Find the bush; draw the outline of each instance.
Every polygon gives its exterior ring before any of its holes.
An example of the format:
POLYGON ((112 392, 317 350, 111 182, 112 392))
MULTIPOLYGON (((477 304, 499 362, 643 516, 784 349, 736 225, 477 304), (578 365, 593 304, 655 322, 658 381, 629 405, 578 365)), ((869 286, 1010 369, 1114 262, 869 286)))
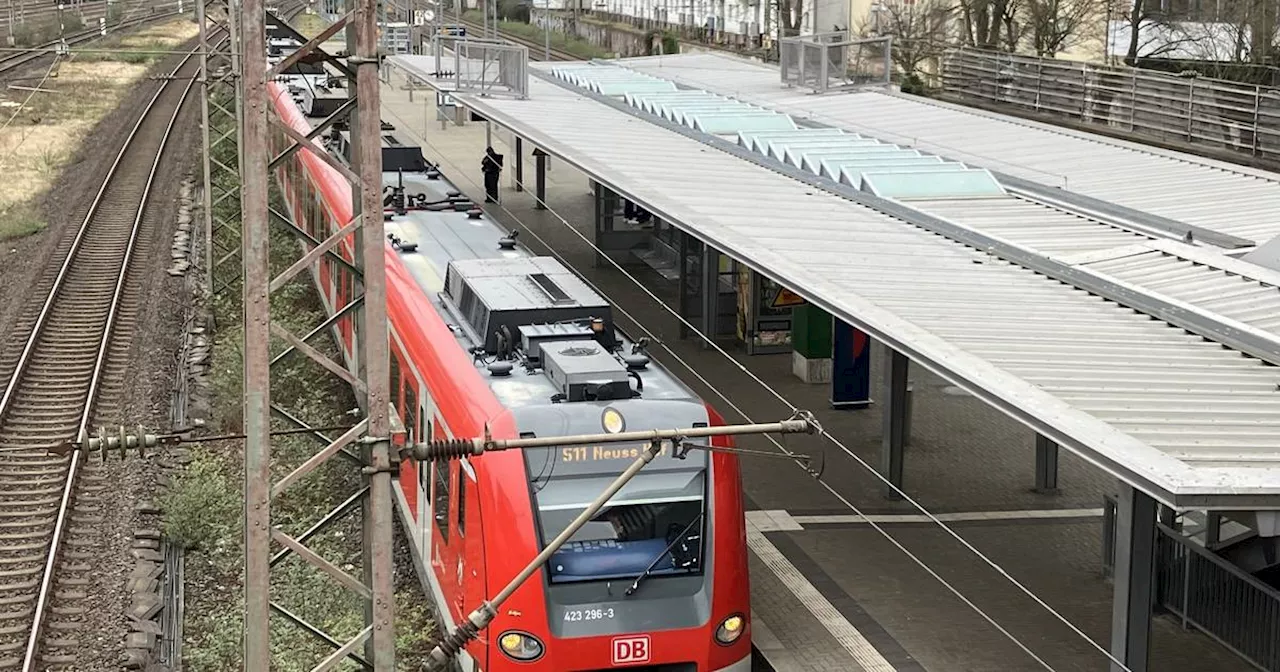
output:
POLYGON ((918 95, 927 95, 927 87, 921 78, 915 73, 909 73, 903 77, 900 83, 900 88, 903 93, 918 95))
POLYGON ((241 504, 239 490, 223 472, 218 460, 210 453, 201 450, 194 453, 195 458, 177 478, 170 489, 159 499, 164 515, 164 532, 169 542, 184 548, 209 546, 234 540, 239 536, 241 504))

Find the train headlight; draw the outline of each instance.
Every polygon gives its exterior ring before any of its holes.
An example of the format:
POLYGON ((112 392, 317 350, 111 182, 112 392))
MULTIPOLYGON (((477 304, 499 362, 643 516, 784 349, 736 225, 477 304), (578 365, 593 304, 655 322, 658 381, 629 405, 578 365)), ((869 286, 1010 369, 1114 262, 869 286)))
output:
POLYGON ((515 631, 508 631, 499 636, 499 644, 503 653, 512 659, 523 662, 530 662, 536 660, 544 654, 544 648, 541 642, 533 636, 526 633, 515 631))
POLYGON ((625 421, 621 413, 614 408, 610 407, 605 409, 602 416, 602 426, 607 433, 614 434, 622 432, 625 428, 625 421))
POLYGON ((735 614, 725 619, 719 626, 716 631, 715 636, 717 643, 724 645, 730 645, 737 641, 741 636, 744 630, 745 621, 743 617, 735 614))

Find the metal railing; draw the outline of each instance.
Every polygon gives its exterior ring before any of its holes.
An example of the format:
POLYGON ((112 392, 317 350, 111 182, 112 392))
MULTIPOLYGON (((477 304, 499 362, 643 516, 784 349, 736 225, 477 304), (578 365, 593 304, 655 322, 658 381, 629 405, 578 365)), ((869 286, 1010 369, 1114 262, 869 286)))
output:
POLYGON ((1157 598, 1161 606, 1181 619, 1184 627, 1195 627, 1234 651, 1260 669, 1269 672, 1280 672, 1280 592, 1229 563, 1172 528, 1159 524, 1157 539, 1157 598))
POLYGON ((520 98, 527 98, 529 78, 527 47, 504 40, 463 36, 437 35, 432 37, 436 75, 444 80, 452 80, 456 91, 493 95, 498 94, 513 95, 520 98))
POLYGON ((948 51, 943 57, 942 82, 945 93, 963 102, 969 101, 1057 117, 1169 142, 1243 154, 1260 159, 1280 162, 1280 90, 1200 77, 1182 77, 1140 70, 961 48, 948 51))
POLYGON ((850 40, 848 31, 834 31, 801 36, 781 38, 778 43, 781 80, 784 85, 811 89, 816 93, 824 93, 830 89, 864 85, 884 85, 889 83, 892 69, 890 60, 892 37, 850 40))

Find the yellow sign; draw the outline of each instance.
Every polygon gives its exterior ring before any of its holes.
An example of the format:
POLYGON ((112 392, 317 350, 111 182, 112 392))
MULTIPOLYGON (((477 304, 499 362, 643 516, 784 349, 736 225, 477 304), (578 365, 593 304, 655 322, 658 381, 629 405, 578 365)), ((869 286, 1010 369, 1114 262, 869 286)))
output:
POLYGON ((807 302, 803 297, 788 289, 781 287, 771 303, 771 307, 777 309, 797 306, 806 304, 807 302))
MULTIPOLYGON (((608 445, 604 446, 582 446, 561 448, 560 456, 561 462, 585 462, 601 460, 613 460, 626 459, 633 460, 639 457, 644 449, 642 445, 608 445)), ((662 456, 667 453, 669 444, 664 442, 657 456, 662 456)))

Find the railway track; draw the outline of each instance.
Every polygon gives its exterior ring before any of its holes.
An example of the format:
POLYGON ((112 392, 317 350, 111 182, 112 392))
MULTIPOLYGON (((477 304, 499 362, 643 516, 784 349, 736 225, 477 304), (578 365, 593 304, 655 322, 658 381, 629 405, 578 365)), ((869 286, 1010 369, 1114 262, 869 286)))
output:
MULTIPOLYGON (((25 50, 7 53, 0 57, 0 74, 8 72, 49 55, 62 44, 62 40, 54 40, 25 50)), ((128 19, 107 27, 110 32, 140 26, 151 22, 180 15, 177 11, 163 11, 156 13, 154 9, 161 9, 161 6, 154 6, 152 12, 140 17, 128 19)), ((93 41, 101 37, 100 31, 95 28, 65 36, 66 44, 72 46, 93 41)), ((163 7, 177 7, 176 3, 163 5, 163 7)))
MULTIPOLYGON (((498 34, 501 38, 528 48, 530 60, 540 61, 544 60, 545 45, 542 41, 535 40, 505 32, 499 31, 498 34)), ((553 47, 549 51, 551 61, 571 61, 582 60, 582 58, 566 51, 560 50, 553 47)), ((464 19, 460 22, 467 27, 468 35, 484 36, 484 25, 464 19)))
POLYGON ((79 603, 92 588, 91 564, 100 515, 98 494, 107 487, 97 465, 81 459, 77 453, 65 458, 48 452, 50 447, 87 432, 100 415, 113 414, 112 401, 121 395, 126 378, 121 350, 125 348, 140 309, 136 292, 125 291, 137 241, 149 238, 154 222, 144 214, 161 158, 184 105, 196 83, 198 60, 193 51, 161 82, 127 138, 81 224, 37 314, 25 316, 14 332, 27 335, 22 349, 0 361, 0 374, 9 373, 0 401, 0 670, 31 672, 74 664, 76 653, 95 644, 80 637, 97 634, 82 631, 88 615, 79 603))
MULTIPOLYGON (((23 0, 14 0, 14 7, 0 6, 0 35, 7 35, 21 31, 28 26, 51 23, 59 19, 59 2, 55 0, 40 2, 23 2, 23 0)), ((108 15, 108 0, 87 0, 77 4, 64 2, 61 14, 62 18, 73 21, 78 19, 87 29, 99 19, 108 15)), ((121 20, 133 19, 140 12, 150 12, 148 0, 135 0, 126 5, 121 12, 121 20)))

